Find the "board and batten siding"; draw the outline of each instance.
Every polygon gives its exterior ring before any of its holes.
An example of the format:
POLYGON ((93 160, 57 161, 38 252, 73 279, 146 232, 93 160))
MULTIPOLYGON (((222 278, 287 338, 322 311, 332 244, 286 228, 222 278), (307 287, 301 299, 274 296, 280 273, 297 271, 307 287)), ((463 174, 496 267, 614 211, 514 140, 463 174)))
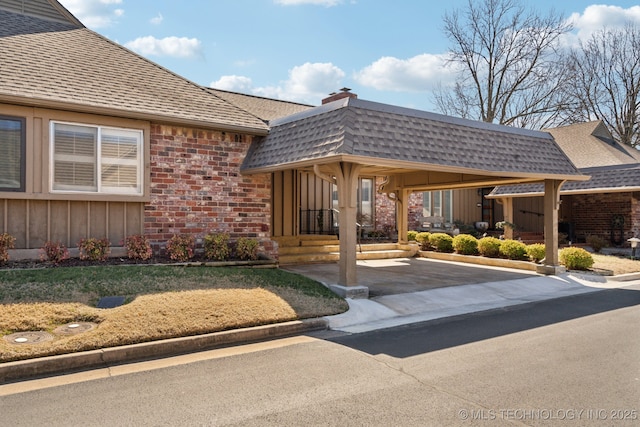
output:
POLYGON ((144 203, 133 203, 98 201, 19 200, 13 199, 0 200, 0 222, 3 232, 7 232, 16 238, 15 245, 16 249, 36 249, 42 247, 46 241, 60 242, 68 247, 75 247, 81 239, 91 237, 109 239, 112 246, 120 246, 126 236, 143 233, 144 220, 144 203))
POLYGON ((300 210, 330 209, 332 205, 332 184, 310 173, 296 170, 287 170, 272 173, 272 223, 273 237, 286 237, 299 235, 300 210))
POLYGON ((144 233, 144 206, 149 200, 149 145, 150 123, 145 121, 6 104, 0 104, 0 115, 25 118, 25 191, 0 192, 0 233, 7 233, 16 238, 15 249, 39 249, 48 241, 58 241, 68 247, 75 247, 81 238, 108 238, 113 246, 119 246, 126 236, 144 233), (50 130, 52 121, 141 130, 144 136, 143 143, 143 174, 144 178, 143 195, 123 195, 69 192, 54 192, 50 190, 50 130))

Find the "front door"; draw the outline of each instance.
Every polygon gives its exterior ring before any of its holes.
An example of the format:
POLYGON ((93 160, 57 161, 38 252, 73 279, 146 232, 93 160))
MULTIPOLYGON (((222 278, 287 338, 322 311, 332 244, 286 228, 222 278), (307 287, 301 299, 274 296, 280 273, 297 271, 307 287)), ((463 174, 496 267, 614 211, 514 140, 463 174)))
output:
POLYGON ((493 229, 494 225, 494 203, 495 203, 493 199, 487 199, 485 196, 489 194, 494 188, 481 188, 482 202, 482 217, 481 221, 489 223, 489 228, 493 229))

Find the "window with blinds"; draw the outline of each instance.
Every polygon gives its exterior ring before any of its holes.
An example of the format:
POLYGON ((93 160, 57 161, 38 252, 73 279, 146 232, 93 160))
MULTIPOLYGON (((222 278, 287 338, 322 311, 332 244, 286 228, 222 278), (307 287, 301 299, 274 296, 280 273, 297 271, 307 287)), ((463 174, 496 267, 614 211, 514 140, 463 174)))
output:
POLYGON ((26 122, 24 118, 20 118, 4 116, 0 116, 0 191, 24 191, 25 187, 25 130, 26 122))
POLYGON ((52 164, 53 175, 52 186, 53 191, 95 192, 113 194, 142 194, 142 131, 61 123, 52 123, 52 145, 53 149, 52 164))
POLYGON ((453 222, 453 195, 452 190, 444 190, 440 191, 423 192, 423 216, 443 216, 446 222, 453 222))

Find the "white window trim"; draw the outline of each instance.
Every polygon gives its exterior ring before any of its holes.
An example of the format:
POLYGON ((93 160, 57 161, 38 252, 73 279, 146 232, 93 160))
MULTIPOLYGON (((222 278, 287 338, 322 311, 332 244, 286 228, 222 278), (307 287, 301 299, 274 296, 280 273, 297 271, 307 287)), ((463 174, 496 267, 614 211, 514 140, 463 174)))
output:
POLYGON ((423 192, 423 216, 442 216, 448 224, 453 221, 453 190, 435 190, 431 191, 423 192), (435 212, 435 201, 433 196, 436 191, 439 195, 439 212, 435 212), (451 215, 451 219, 446 216, 447 211, 451 215), (448 193, 448 197, 445 197, 445 193, 448 193))
MULTIPOLYGON (((50 125, 49 162, 49 192, 57 194, 92 194, 115 195, 137 195, 142 196, 144 193, 144 134, 143 130, 130 128, 107 126, 73 122, 57 121, 51 120, 50 125), (79 186, 67 189, 54 189, 55 161, 55 125, 57 124, 84 127, 89 127, 97 129, 97 140, 95 166, 96 168, 96 190, 90 189, 82 190, 79 186), (116 159, 111 159, 107 162, 103 161, 101 156, 102 150, 102 134, 103 130, 123 131, 137 134, 138 145, 137 156, 136 160, 116 159), (137 188, 110 187, 102 184, 102 165, 106 163, 114 165, 135 164, 137 168, 136 172, 137 188)), ((74 159, 78 159, 79 156, 70 156, 74 159)), ((64 155, 59 156, 63 159, 64 155)))

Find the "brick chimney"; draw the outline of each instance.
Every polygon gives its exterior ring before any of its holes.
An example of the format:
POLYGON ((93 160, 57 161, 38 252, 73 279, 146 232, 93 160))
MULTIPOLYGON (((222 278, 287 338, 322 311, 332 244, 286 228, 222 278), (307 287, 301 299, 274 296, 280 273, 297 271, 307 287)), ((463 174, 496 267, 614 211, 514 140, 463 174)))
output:
POLYGON ((343 87, 343 88, 339 90, 341 91, 336 93, 336 92, 331 93, 327 98, 322 99, 322 105, 331 102, 346 98, 357 98, 356 94, 350 92, 350 88, 343 87))

